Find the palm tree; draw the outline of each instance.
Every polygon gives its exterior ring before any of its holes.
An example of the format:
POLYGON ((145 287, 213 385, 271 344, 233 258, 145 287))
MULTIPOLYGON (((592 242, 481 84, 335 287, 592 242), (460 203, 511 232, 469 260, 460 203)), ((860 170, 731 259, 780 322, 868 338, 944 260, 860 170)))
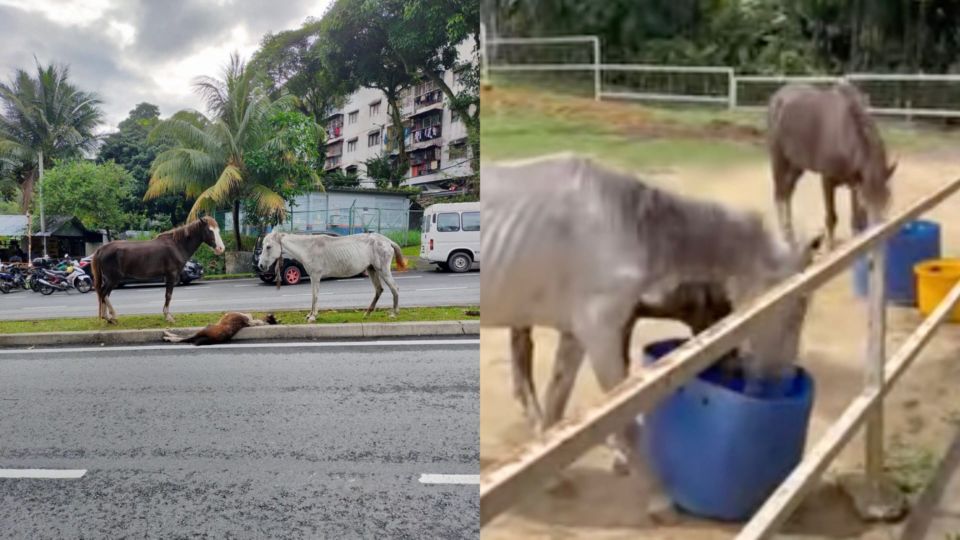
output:
POLYGON ((189 219, 225 207, 232 207, 234 233, 237 249, 242 251, 239 216, 241 200, 248 197, 256 201, 258 213, 284 219, 286 212, 286 201, 247 167, 244 157, 250 152, 267 147, 277 147, 283 144, 269 128, 267 120, 276 112, 290 108, 294 99, 288 95, 273 102, 255 82, 255 72, 247 68, 238 55, 233 54, 221 80, 203 76, 195 81, 195 89, 205 101, 210 117, 184 111, 161 123, 151 132, 151 139, 168 138, 175 146, 158 155, 152 166, 150 184, 145 196, 146 200, 169 194, 181 194, 195 199, 189 219))
POLYGON ((50 167, 55 159, 77 156, 95 149, 96 141, 94 130, 102 120, 101 102, 96 94, 82 91, 68 81, 69 69, 65 66, 41 66, 37 61, 35 78, 24 70, 17 70, 10 84, 0 84, 0 166, 8 178, 13 177, 20 187, 22 194, 22 210, 29 210, 35 182, 42 177, 43 167, 50 167))

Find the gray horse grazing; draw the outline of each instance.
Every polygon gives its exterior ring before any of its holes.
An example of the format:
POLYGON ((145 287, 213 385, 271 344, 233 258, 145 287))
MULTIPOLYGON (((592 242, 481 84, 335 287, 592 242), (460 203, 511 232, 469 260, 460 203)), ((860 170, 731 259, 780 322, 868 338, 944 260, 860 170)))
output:
MULTIPOLYGON (((684 199, 645 185, 634 177, 600 167, 586 158, 561 154, 517 164, 484 166, 483 223, 480 246, 491 263, 481 275, 482 326, 521 329, 542 326, 558 329, 561 336, 547 397, 544 429, 559 420, 568 390, 586 352, 602 389, 608 392, 627 376, 629 341, 639 308, 645 305, 664 305, 667 296, 684 283, 699 282, 717 283, 739 301, 800 270, 810 259, 809 249, 802 252, 769 235, 758 215, 733 212, 715 204, 684 199)), ((764 339, 748 343, 757 359, 744 367, 756 379, 781 374, 797 360, 798 339, 788 339, 799 332, 806 301, 796 301, 768 322, 763 330, 784 339, 764 339), (788 317, 792 324, 778 324, 788 317)), ((631 423, 611 439, 643 484, 642 497, 648 497, 656 483, 636 442, 642 435, 639 424, 631 423)))
POLYGON ((320 235, 302 235, 285 233, 276 230, 265 236, 257 265, 262 272, 286 255, 293 258, 302 264, 310 276, 312 292, 312 306, 306 322, 315 322, 318 308, 317 303, 321 277, 351 277, 367 271, 375 290, 375 295, 364 316, 368 315, 374 310, 383 290, 381 281, 389 287, 393 296, 393 308, 390 316, 395 317, 398 312, 398 288, 391 272, 391 263, 396 258, 398 270, 407 269, 406 261, 398 244, 378 233, 368 233, 339 237, 320 235))
POLYGON ((827 250, 834 246, 834 231, 837 220, 834 195, 837 186, 846 185, 851 189, 851 228, 855 234, 864 229, 868 222, 874 223, 882 219, 890 199, 889 181, 896 168, 896 163, 888 165, 885 146, 875 123, 866 110, 866 99, 855 87, 845 82, 824 90, 807 85, 795 84, 784 86, 771 96, 768 112, 768 146, 775 186, 775 201, 782 230, 787 239, 794 238, 790 200, 798 180, 805 170, 820 173, 826 212, 826 236, 827 250))

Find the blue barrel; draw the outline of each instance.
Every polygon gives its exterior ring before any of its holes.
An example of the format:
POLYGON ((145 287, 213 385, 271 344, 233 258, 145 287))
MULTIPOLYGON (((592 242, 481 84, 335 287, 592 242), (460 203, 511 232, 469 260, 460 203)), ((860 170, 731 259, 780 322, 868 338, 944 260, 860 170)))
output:
MULTIPOLYGON (((886 265, 885 276, 887 301, 895 304, 911 306, 916 305, 916 277, 913 271, 914 266, 923 261, 940 258, 941 254, 940 228, 937 223, 925 220, 916 220, 907 223, 894 235, 887 240, 886 249, 886 265)), ((854 262, 854 285, 856 294, 861 297, 866 296, 868 288, 868 257, 861 257, 854 262)))
MULTIPOLYGON (((738 377, 728 380, 716 365, 691 380, 662 402, 646 417, 648 454, 653 468, 666 492, 677 505, 691 514, 724 521, 743 521, 749 518, 801 460, 814 396, 814 382, 806 371, 799 368, 786 394, 775 398, 746 396, 743 392, 744 381, 738 377)), ((653 343, 644 348, 646 362, 653 362, 686 341, 677 339, 653 343)))

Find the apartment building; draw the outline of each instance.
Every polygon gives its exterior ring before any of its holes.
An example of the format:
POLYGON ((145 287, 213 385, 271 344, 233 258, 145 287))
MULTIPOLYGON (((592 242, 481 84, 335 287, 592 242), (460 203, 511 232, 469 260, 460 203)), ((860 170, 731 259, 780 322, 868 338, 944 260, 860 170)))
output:
MULTIPOLYGON (((472 174, 466 126, 450 108, 442 92, 434 83, 425 82, 408 89, 402 96, 400 113, 404 121, 405 143, 411 166, 403 185, 418 187, 427 192, 441 192, 455 190, 461 179, 472 174)), ((326 120, 326 152, 325 171, 339 170, 360 177, 362 187, 373 187, 373 181, 366 176, 365 160, 381 156, 395 156, 399 153, 392 136, 391 116, 385 96, 378 90, 362 88, 350 96, 343 107, 332 111, 326 120)), ((452 69, 444 73, 444 81, 457 93, 461 88, 458 76, 452 69)), ((460 58, 469 58, 472 53, 472 39, 460 44, 460 58)))

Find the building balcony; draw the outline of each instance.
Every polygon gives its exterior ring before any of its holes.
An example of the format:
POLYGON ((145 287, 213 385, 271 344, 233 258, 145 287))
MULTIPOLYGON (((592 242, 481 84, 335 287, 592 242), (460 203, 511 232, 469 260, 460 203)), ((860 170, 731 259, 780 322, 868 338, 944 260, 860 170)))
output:
POLYGON ((335 156, 327 156, 324 165, 324 170, 328 171, 339 168, 342 162, 342 156, 339 155, 335 156))

